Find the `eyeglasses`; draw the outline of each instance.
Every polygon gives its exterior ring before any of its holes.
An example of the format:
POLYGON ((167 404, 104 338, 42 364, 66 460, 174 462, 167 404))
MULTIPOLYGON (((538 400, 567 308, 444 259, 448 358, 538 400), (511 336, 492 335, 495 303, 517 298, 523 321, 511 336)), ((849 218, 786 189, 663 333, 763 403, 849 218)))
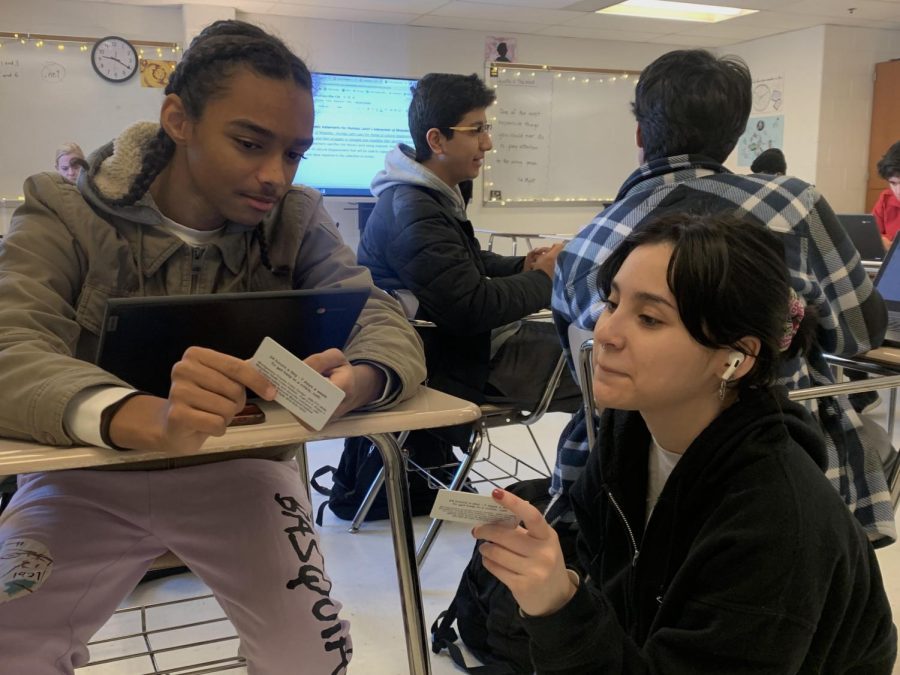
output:
POLYGON ((489 134, 493 126, 489 123, 479 123, 479 124, 468 126, 451 126, 447 128, 454 131, 468 132, 475 136, 481 136, 485 134, 489 134))

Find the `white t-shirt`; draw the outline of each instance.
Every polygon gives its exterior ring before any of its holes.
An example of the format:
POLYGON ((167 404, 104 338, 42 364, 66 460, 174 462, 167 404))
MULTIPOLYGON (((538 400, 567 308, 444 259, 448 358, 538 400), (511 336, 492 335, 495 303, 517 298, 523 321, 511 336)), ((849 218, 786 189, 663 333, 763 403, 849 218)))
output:
POLYGON ((650 451, 648 455, 648 482, 646 504, 645 526, 649 521, 651 514, 668 478, 683 455, 668 451, 661 447, 655 439, 651 438, 650 451))

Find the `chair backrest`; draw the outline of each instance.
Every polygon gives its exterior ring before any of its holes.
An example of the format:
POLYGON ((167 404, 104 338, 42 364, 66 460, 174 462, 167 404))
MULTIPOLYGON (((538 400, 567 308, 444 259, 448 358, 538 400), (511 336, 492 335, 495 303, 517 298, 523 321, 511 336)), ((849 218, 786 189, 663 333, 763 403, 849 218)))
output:
POLYGON ((400 303, 406 317, 410 320, 415 320, 419 306, 419 302, 415 295, 408 289, 399 289, 391 291, 391 293, 400 303))
MULTIPOLYGON (((582 402, 586 427, 587 438, 590 448, 595 447, 596 435, 595 416, 598 412, 593 396, 592 381, 592 354, 594 342, 592 336, 582 342, 576 346, 572 346, 572 354, 578 377, 578 382, 582 395, 582 402)), ((569 330, 570 346, 575 344, 573 340, 573 330, 569 330)), ((574 338, 577 342, 579 336, 575 334, 574 338)))
POLYGON ((573 323, 568 326, 567 334, 570 352, 574 363, 576 367, 576 380, 580 387, 582 387, 582 369, 579 364, 579 355, 584 344, 589 340, 593 345, 592 335, 592 331, 578 327, 573 323))

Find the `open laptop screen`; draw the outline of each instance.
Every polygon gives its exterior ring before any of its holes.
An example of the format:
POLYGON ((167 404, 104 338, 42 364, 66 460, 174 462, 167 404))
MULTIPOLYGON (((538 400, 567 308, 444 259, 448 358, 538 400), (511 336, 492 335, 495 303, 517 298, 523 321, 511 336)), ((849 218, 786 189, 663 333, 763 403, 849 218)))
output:
POLYGON ((862 260, 876 262, 883 260, 885 253, 884 248, 876 222, 873 216, 869 214, 837 214, 838 218, 859 253, 862 260))
POLYGON ((300 358, 331 348, 343 348, 369 295, 369 289, 347 289, 303 290, 199 295, 117 298, 108 301, 96 362, 100 366, 138 389, 164 397, 168 396, 171 369, 189 346, 202 346, 245 359, 253 355, 264 337, 270 337, 300 358))

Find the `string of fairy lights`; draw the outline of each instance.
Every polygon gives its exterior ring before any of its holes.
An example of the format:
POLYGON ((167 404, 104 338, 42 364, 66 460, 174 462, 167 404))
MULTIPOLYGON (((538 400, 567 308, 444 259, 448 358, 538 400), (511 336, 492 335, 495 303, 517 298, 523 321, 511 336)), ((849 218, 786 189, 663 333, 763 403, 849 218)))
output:
MULTIPOLYGON (((511 84, 518 80, 537 79, 540 73, 552 73, 554 86, 602 87, 619 86, 636 86, 640 72, 634 71, 599 69, 583 69, 568 67, 557 67, 546 65, 535 65, 490 63, 488 72, 490 85, 498 93, 493 105, 497 106, 503 103, 504 90, 501 86, 501 80, 505 79, 511 84)), ((557 195, 536 197, 502 197, 502 190, 498 190, 493 179, 495 172, 492 162, 496 160, 487 160, 484 165, 483 184, 486 198, 485 203, 495 206, 520 205, 579 204, 592 204, 613 201, 614 195, 574 196, 557 195)), ((488 113, 489 121, 494 127, 496 136, 502 123, 496 114, 488 113)), ((492 156, 498 155, 498 148, 494 147, 491 151, 492 156)))
MULTIPOLYGON (((83 52, 90 51, 94 44, 105 36, 93 37, 62 35, 38 34, 26 32, 10 32, 0 31, 0 57, 5 49, 24 46, 40 49, 56 50, 61 52, 71 48, 83 52)), ((179 55, 182 49, 178 43, 162 41, 134 40, 128 40, 135 47, 140 58, 169 58, 179 55)))

